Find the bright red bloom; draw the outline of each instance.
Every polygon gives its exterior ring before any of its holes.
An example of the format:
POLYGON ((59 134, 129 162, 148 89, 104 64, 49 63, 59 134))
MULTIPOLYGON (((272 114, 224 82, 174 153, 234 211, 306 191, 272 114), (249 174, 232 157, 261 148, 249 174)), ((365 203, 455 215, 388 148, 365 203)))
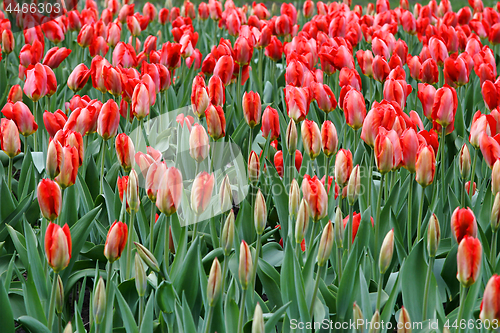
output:
POLYGON ((346 95, 343 102, 344 115, 346 119, 346 123, 355 130, 361 128, 364 120, 366 116, 366 107, 364 98, 362 94, 358 91, 352 88, 346 95))
POLYGON ((110 263, 114 262, 120 258, 127 242, 128 230, 127 225, 122 222, 115 221, 111 226, 108 232, 107 237, 105 244, 104 250, 104 254, 110 263))
POLYGON ((284 88, 285 94, 285 100, 287 109, 287 113, 295 122, 299 122, 305 119, 309 111, 311 99, 310 90, 307 88, 294 87, 289 85, 284 88))
POLYGON ((72 253, 72 243, 70 231, 68 226, 66 223, 62 228, 58 225, 50 222, 45 234, 45 250, 49 266, 57 273, 66 268, 70 261, 72 253))
POLYGON ((116 153, 121 165, 126 173, 128 173, 132 169, 134 161, 135 151, 134 145, 131 139, 124 133, 120 133, 116 138, 115 143, 116 149, 116 153))
POLYGON ((395 169, 397 169, 402 161, 402 150, 398 134, 393 130, 389 131, 381 127, 375 141, 374 151, 375 153, 375 158, 377 167, 381 173, 386 173, 395 169))
POLYGON ((280 134, 280 129, 279 116, 278 111, 270 106, 267 106, 263 113, 262 120, 262 127, 261 125, 262 136, 267 139, 270 133, 271 136, 270 140, 272 141, 277 139, 280 134))
POLYGON ((56 47, 54 47, 47 51, 47 52, 43 60, 43 64, 48 66, 53 69, 58 68, 62 61, 64 61, 69 55, 72 51, 64 47, 60 48, 56 47))
POLYGON ((54 181, 49 179, 42 179, 38 185, 37 190, 37 197, 40 209, 42 213, 43 217, 50 221, 54 221, 59 215, 61 211, 61 207, 62 199, 61 189, 58 184, 54 181))
POLYGON ((208 133, 215 141, 225 136, 226 124, 225 116, 222 107, 218 106, 209 105, 205 112, 205 114, 207 121, 207 127, 208 133))
POLYGON ((328 197, 324 186, 318 178, 317 175, 311 178, 309 175, 305 175, 301 186, 305 201, 307 202, 309 208, 309 212, 313 220, 317 221, 323 218, 327 215, 328 205, 328 197))
POLYGON ((76 147, 68 146, 64 146, 63 149, 63 157, 62 161, 60 174, 55 179, 58 184, 64 189, 75 184, 78 172, 79 163, 80 155, 76 147))
POLYGON ((26 137, 36 132, 38 127, 33 115, 27 106, 22 102, 17 102, 14 104, 8 102, 1 111, 4 116, 9 119, 13 120, 16 124, 19 131, 22 135, 26 137))
POLYGON ((459 244, 457 255, 457 278, 462 285, 469 287, 477 281, 481 269, 482 255, 483 250, 480 240, 474 237, 465 236, 459 244))
POLYGON ((248 125, 252 128, 260 123, 261 113, 261 103, 259 94, 255 92, 250 91, 249 93, 245 92, 243 96, 242 106, 244 118, 248 125))

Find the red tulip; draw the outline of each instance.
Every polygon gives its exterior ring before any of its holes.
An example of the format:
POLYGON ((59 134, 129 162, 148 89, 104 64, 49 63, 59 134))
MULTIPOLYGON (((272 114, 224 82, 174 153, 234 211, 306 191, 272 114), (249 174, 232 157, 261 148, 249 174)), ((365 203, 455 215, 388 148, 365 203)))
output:
POLYGON ((343 188, 347 185, 348 181, 353 168, 353 160, 351 150, 341 149, 337 153, 335 163, 335 179, 339 186, 343 188))
POLYGON ((229 55, 223 55, 223 56, 219 58, 216 64, 213 72, 214 76, 218 76, 222 81, 225 86, 226 86, 230 83, 233 73, 234 67, 234 63, 233 58, 229 55))
POLYGON ((43 119, 45 128, 51 137, 54 137, 59 130, 63 129, 67 120, 67 119, 66 115, 60 110, 58 110, 54 113, 50 113, 52 112, 45 111, 43 115, 43 119))
POLYGON ((360 67, 362 72, 365 76, 372 77, 373 75, 373 70, 372 66, 373 60, 373 55, 371 51, 369 50, 364 51, 359 49, 356 53, 356 55, 357 61, 360 67))
POLYGON ((104 84, 104 85, 107 91, 111 94, 116 97, 120 95, 121 94, 123 90, 122 85, 122 76, 119 70, 114 68, 111 66, 106 66, 103 68, 104 84))
POLYGON ((85 24, 80 31, 77 38, 77 42, 82 48, 86 48, 91 44, 95 37, 94 26, 91 24, 85 24))
POLYGON ((473 147, 478 148, 480 147, 480 142, 483 134, 490 136, 496 132, 496 121, 492 115, 485 115, 480 113, 482 112, 478 111, 474 114, 473 118, 470 131, 469 140, 473 147))
POLYGON ((390 72, 390 67, 385 58, 381 57, 377 55, 373 60, 372 64, 373 74, 374 79, 380 82, 384 82, 385 80, 388 76, 390 72))
POLYGON ((438 65, 439 66, 443 66, 444 62, 448 57, 448 51, 446 46, 442 40, 437 38, 433 36, 429 40, 428 44, 429 46, 429 50, 433 59, 435 60, 438 65))
POLYGON ((485 80, 481 86, 481 90, 486 107, 490 110, 492 110, 496 108, 500 105, 500 87, 496 84, 489 80, 485 80))
POLYGON ((116 151, 117 156, 123 169, 127 173, 132 169, 134 161, 135 151, 134 145, 131 139, 124 133, 122 133, 117 136, 115 141, 116 151))
POLYGON ((309 208, 309 212, 314 221, 318 221, 327 216, 328 204, 328 197, 324 186, 318 178, 317 175, 311 178, 309 175, 305 175, 301 186, 305 201, 307 202, 309 208))
POLYGON ((69 55, 72 51, 64 47, 61 48, 55 47, 49 50, 48 50, 43 60, 43 65, 46 65, 53 69, 58 68, 62 61, 64 61, 69 55))
POLYGON ((419 148, 419 143, 418 139, 417 134, 413 128, 407 128, 403 133, 400 138, 403 155, 403 167, 407 169, 410 173, 415 173, 415 166, 416 162, 417 152, 419 148))
POLYGON ((364 120, 366 116, 366 107, 363 95, 358 91, 352 88, 346 95, 344 99, 343 105, 344 113, 346 119, 346 123, 355 130, 361 128, 364 120))
POLYGON ((270 141, 273 141, 279 138, 280 133, 280 129, 279 116, 278 111, 270 106, 267 106, 263 113, 262 120, 262 127, 261 125, 262 136, 267 139, 270 133, 271 136, 270 141))
POLYGON ((16 124, 20 133, 26 137, 36 132, 38 127, 36 123, 33 115, 27 106, 22 102, 17 102, 13 104, 9 102, 4 107, 2 110, 2 114, 8 119, 13 120, 16 124))
POLYGON ((333 93, 328 85, 315 82, 312 82, 311 85, 313 98, 317 101, 319 109, 320 109, 326 113, 333 111, 337 106, 337 102, 333 93))
POLYGON ((434 104, 434 98, 436 93, 436 89, 432 85, 424 83, 419 83, 418 86, 418 97, 422 105, 424 116, 429 119, 432 119, 432 108, 434 104))
POLYGON ((205 110, 206 110, 210 103, 209 95, 208 94, 203 77, 198 75, 193 79, 192 87, 191 100, 194 108, 193 111, 198 118, 202 118, 204 115, 205 110))
POLYGON ((461 241, 458 247, 457 258, 457 279, 463 286, 468 287, 475 283, 477 281, 481 268, 482 255, 483 249, 480 241, 476 238, 468 236, 465 236, 461 241))
POLYGON ((259 94, 251 91, 252 92, 245 92, 243 96, 242 106, 243 110, 243 114, 246 121, 250 128, 253 128, 260 123, 261 113, 261 103, 259 94))
POLYGON ((208 157, 209 149, 210 148, 209 143, 209 139, 204 127, 196 123, 191 130, 189 140, 190 154, 193 159, 199 163, 208 157))
POLYGON ((392 129, 394 124, 397 113, 394 104, 390 103, 386 101, 383 101, 379 104, 374 105, 368 113, 363 123, 361 135, 361 139, 367 144, 374 148, 375 140, 378 134, 379 127, 382 127, 388 130, 392 129))
POLYGON ((121 27, 117 23, 111 22, 113 23, 108 24, 107 35, 106 40, 109 46, 114 47, 117 45, 120 40, 121 34, 121 27))
POLYGON ((195 214, 198 215, 202 214, 207 208, 210 202, 213 190, 214 184, 214 175, 206 172, 202 172, 197 175, 192 185, 191 194, 191 207, 195 214))
POLYGON ((110 263, 112 263, 120 258, 127 242, 128 230, 127 226, 124 222, 115 221, 111 226, 108 231, 104 249, 104 255, 110 263))
POLYGON ((434 84, 438 82, 439 78, 439 72, 437 64, 435 60, 431 58, 429 58, 422 63, 419 74, 419 80, 425 83, 432 84, 434 84))
POLYGON ((306 119, 302 122, 301 132, 305 153, 309 155, 310 159, 313 160, 320 154, 321 150, 321 140, 322 136, 318 126, 316 122, 306 119))
POLYGON ((283 154, 281 150, 278 150, 275 154, 273 159, 274 161, 274 165, 279 176, 283 178, 284 172, 283 154))
POLYGON ((132 98, 132 104, 131 109, 134 116, 139 120, 144 119, 149 113, 151 104, 149 91, 147 87, 144 83, 141 82, 135 86, 132 98))
POLYGON ((21 87, 19 84, 15 84, 17 85, 12 86, 7 97, 7 102, 12 103, 14 103, 22 101, 23 96, 23 92, 21 87))
POLYGON ((68 225, 66 224, 61 228, 58 224, 50 223, 47 228, 45 235, 45 250, 49 266, 57 273, 66 268, 70 262, 72 249, 72 243, 70 231, 68 225))
POLYGON ((15 42, 13 34, 11 30, 9 29, 4 29, 1 35, 1 40, 2 52, 9 54, 13 51, 15 46, 15 42))
POLYGON ((375 141, 374 151, 376 163, 377 167, 382 174, 384 174, 390 171, 398 168, 402 160, 402 151, 400 142, 399 137, 393 129, 389 131, 381 127, 375 141))
POLYGON ((252 40, 242 36, 239 36, 236 40, 234 44, 234 53, 235 61, 238 65, 243 66, 249 64, 252 58, 254 46, 252 40))
POLYGON ((434 102, 432 109, 432 119, 437 123, 442 126, 447 126, 454 123, 455 115, 458 105, 457 93, 456 93, 455 89, 445 84, 443 87, 437 90, 435 95, 434 102))
MULTIPOLYGON (((208 85, 208 95, 209 101, 212 105, 216 105, 223 106, 225 103, 225 89, 224 84, 218 76, 214 75, 210 78, 208 85)), ((207 105, 208 107, 208 102, 207 105)))
POLYGON ((183 189, 182 182, 182 176, 178 169, 172 167, 168 168, 164 176, 161 180, 159 188, 157 194, 156 205, 161 212, 168 216, 174 214, 177 210, 181 202, 183 189))
MULTIPOLYGON (((110 66, 109 62, 104 58, 100 56, 95 56, 92 60, 90 71, 93 87, 100 91, 104 93, 107 92, 106 85, 105 87, 104 67, 110 66)), ((83 82, 86 82, 84 77, 88 77, 84 66, 78 71, 79 65, 73 72, 77 76, 73 79, 69 78, 68 81, 75 81, 70 83, 75 89, 84 86, 83 82)))
POLYGON ((181 50, 182 46, 181 44, 166 42, 163 46, 161 52, 160 63, 167 67, 170 71, 177 68, 180 67, 181 61, 181 50))
POLYGON ((87 82, 91 74, 91 70, 88 69, 86 65, 82 63, 77 66, 72 72, 68 78, 67 84, 69 88, 75 92, 75 93, 80 90, 83 89, 87 82))
POLYGON ((37 190, 37 197, 41 213, 42 213, 43 217, 50 221, 54 221, 60 215, 62 198, 61 189, 57 183, 49 179, 42 179, 38 185, 37 190))
POLYGON ((285 100, 287 109, 287 113, 295 122, 299 122, 305 119, 305 118, 309 112, 311 97, 310 92, 308 88, 292 87, 294 86, 287 85, 284 90, 285 92, 285 100))
POLYGON ((112 60, 113 66, 117 67, 120 65, 125 68, 137 67, 138 63, 136 52, 132 46, 123 42, 119 42, 113 51, 112 60))
POLYGON ((469 82, 469 71, 467 63, 461 58, 454 59, 450 57, 445 60, 444 65, 444 75, 445 81, 448 85, 459 86, 463 86, 469 82))
POLYGON ((23 90, 26 95, 35 102, 46 95, 48 90, 47 83, 47 75, 45 70, 42 64, 37 63, 34 68, 27 70, 27 76, 25 84, 23 90))
POLYGON ((226 124, 225 116, 222 107, 218 106, 209 105, 205 112, 207 123, 207 127, 208 133, 215 141, 225 136, 226 124))
POLYGON ((48 146, 46 164, 46 172, 50 179, 54 179, 58 175, 59 175, 62 162, 63 154, 62 145, 56 140, 51 139, 48 146))
POLYGON ((477 237, 477 223, 474 214, 470 208, 461 208, 457 207, 454 211, 451 218, 451 228, 455 239, 459 244, 464 237, 468 236, 473 237, 477 237))
POLYGON ((405 80, 397 80, 389 77, 385 82, 383 88, 383 93, 384 99, 390 102, 393 101, 397 102, 401 107, 401 109, 405 107, 408 95, 410 94, 412 90, 411 85, 407 84, 405 80))
POLYGON ((63 154, 60 174, 56 178, 57 183, 64 189, 75 184, 78 172, 79 162, 79 155, 78 151, 75 147, 67 146, 63 148, 63 154))
POLYGON ((114 100, 110 99, 103 105, 99 114, 97 124, 97 133, 105 140, 107 140, 115 136, 116 136, 119 125, 120 117, 118 106, 114 100))
MULTIPOLYGON (((356 235, 360 225, 361 219, 361 213, 359 213, 353 212, 352 225, 352 243, 354 243, 356 235)), ((349 216, 346 216, 343 220, 344 229, 347 228, 347 224, 349 221, 349 216)), ((373 217, 371 217, 371 221, 372 227, 374 226, 374 222, 373 217)))
POLYGON ((1 149, 11 158, 17 156, 20 152, 21 144, 19 136, 19 132, 17 127, 14 121, 2 117, 0 128, 0 135, 1 149))
POLYGON ((500 282, 500 276, 494 273, 488 282, 485 288, 480 308, 481 311, 479 317, 484 323, 488 322, 488 321, 492 323, 500 321, 500 306, 499 302, 500 282))
POLYGON ((327 120, 322 124, 321 131, 321 135, 322 149, 324 153, 327 157, 331 157, 332 155, 336 153, 337 149, 338 140, 337 133, 336 129, 334 125, 331 121, 327 120))
POLYGON ((277 37, 273 35, 269 44, 265 49, 265 55, 275 62, 279 61, 282 57, 283 50, 283 46, 281 42, 277 37))
POLYGON ((415 179, 422 187, 426 187, 432 183, 435 175, 435 166, 436 162, 434 149, 429 145, 422 144, 419 148, 416 156, 415 169, 416 174, 415 179))

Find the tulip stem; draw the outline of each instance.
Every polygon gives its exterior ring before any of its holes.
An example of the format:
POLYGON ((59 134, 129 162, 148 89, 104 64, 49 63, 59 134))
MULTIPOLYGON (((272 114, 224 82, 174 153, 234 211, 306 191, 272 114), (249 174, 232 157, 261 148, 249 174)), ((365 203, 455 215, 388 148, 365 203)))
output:
POLYGON ((353 205, 350 204, 349 207, 349 214, 348 233, 348 241, 347 239, 348 247, 348 251, 349 255, 351 251, 351 246, 353 242, 353 238, 352 240, 353 234, 353 225, 352 227, 353 221, 353 205))
POLYGON ((458 329, 458 333, 460 333, 462 330, 460 326, 460 322, 463 316, 464 306, 466 296, 468 288, 463 286, 464 285, 460 284, 460 297, 459 312, 457 318, 458 329))
POLYGON ((245 309, 245 304, 247 292, 247 289, 244 289, 242 293, 241 303, 239 317, 238 324, 238 328, 237 333, 243 333, 243 321, 245 309))
POLYGON ((211 332, 210 331, 213 315, 214 311, 214 307, 213 306, 209 306, 209 310, 205 323, 205 328, 204 332, 207 333, 211 332))
MULTIPOLYGON (((466 178, 464 177, 462 177, 462 185, 461 202, 461 207, 464 208, 465 208, 465 194, 467 190, 466 187, 466 178)), ((469 188, 469 193, 470 191, 470 186, 469 188)), ((470 184, 472 184, 471 182, 470 184)))
POLYGON ((173 217, 169 216, 167 217, 166 218, 165 237, 164 262, 166 272, 168 272, 169 264, 169 253, 170 247, 169 249, 170 234, 169 229, 170 231, 170 224, 172 218, 173 217))
POLYGON ((383 188, 384 182, 385 174, 382 174, 380 181, 379 193, 377 201, 376 212, 375 236, 375 247, 378 248, 378 239, 380 226, 381 220, 380 222, 381 205, 383 188))
POLYGON ((306 244, 306 248, 311 249, 312 249, 312 244, 313 244, 316 231, 318 222, 314 221, 313 222, 313 228, 310 235, 309 242, 310 243, 306 244))
POLYGON ((338 247, 337 252, 337 259, 338 269, 337 273, 338 279, 338 285, 340 285, 340 283, 342 276, 342 254, 343 250, 342 247, 338 247))
MULTIPOLYGON (((475 148, 475 150, 473 162, 471 172, 470 184, 473 184, 474 182, 476 165, 477 161, 478 153, 478 148, 475 148)), ((471 199, 473 194, 472 191, 469 190, 469 198, 471 199)))
POLYGON ((323 271, 323 266, 319 266, 318 269, 315 284, 313 291, 313 294, 310 307, 310 314, 312 320, 315 301, 317 294, 317 293, 319 286, 320 279, 323 271))
POLYGON ((426 276, 424 293, 423 310, 423 315, 422 319, 424 320, 427 319, 427 312, 429 287, 430 285, 431 274, 434 264, 434 260, 435 258, 433 256, 429 258, 429 263, 426 276))
POLYGON ((327 191, 327 195, 328 194, 329 174, 329 170, 331 158, 331 155, 327 157, 326 165, 325 176, 325 190, 327 191))
POLYGON ((383 275, 380 271, 378 284, 377 289, 377 293, 376 310, 378 310, 380 313, 380 305, 381 301, 382 287, 383 279, 383 275))
POLYGON ((492 243, 490 255, 490 262, 494 272, 496 267, 497 249, 497 234, 498 230, 495 230, 492 235, 492 243))
MULTIPOLYGON (((261 243, 261 239, 262 235, 260 234, 257 235, 256 252, 254 260, 254 265, 253 270, 254 268, 253 277, 253 283, 252 290, 255 290, 256 280, 257 278, 258 262, 260 254, 261 243)), ((252 295, 252 299, 254 295, 254 293, 253 292, 252 295)))
POLYGON ((104 174, 104 166, 105 152, 105 148, 106 142, 103 138, 101 148, 101 160, 100 179, 100 194, 103 194, 103 190, 104 174))
POLYGON ((12 185, 11 187, 12 179, 12 178, 13 159, 9 158, 8 171, 8 188, 10 192, 12 187, 12 185))
POLYGON ((222 274, 222 287, 221 289, 223 294, 225 290, 225 282, 227 274, 227 264, 228 258, 226 254, 224 254, 224 258, 222 274))
MULTIPOLYGON (((250 158, 250 156, 252 149, 252 142, 253 140, 252 129, 250 126, 249 130, 248 143, 248 158, 250 158)), ((262 157, 265 159, 265 156, 262 157)))
POLYGON ((52 331, 53 324, 55 311, 55 302, 57 290, 57 286, 58 274, 60 273, 55 273, 54 275, 52 287, 51 295, 48 313, 48 322, 47 327, 52 331))
POLYGON ((152 202, 151 212, 150 219, 150 249, 151 253, 154 253, 154 233, 155 219, 156 207, 154 202, 152 202))
POLYGON ((422 191, 420 199, 419 207, 419 211, 417 225, 417 237, 415 241, 416 244, 419 240, 420 242, 421 234, 421 229, 423 210, 423 206, 425 194, 425 189, 426 188, 422 187, 422 191))
POLYGON ((135 212, 133 209, 131 212, 131 216, 128 231, 128 235, 126 265, 126 279, 130 279, 131 277, 131 258, 132 238, 134 230, 134 226, 135 212))
POLYGON ((263 48, 260 48, 258 52, 258 71, 260 87, 260 95, 262 96, 265 86, 265 84, 262 76, 262 72, 263 58, 262 60, 263 52, 263 48))
POLYGON ((242 106, 241 87, 242 77, 241 79, 242 73, 242 67, 240 64, 239 69, 239 73, 237 81, 237 101, 236 99, 237 110, 241 110, 242 106))
POLYGON ((442 126, 442 138, 441 147, 442 145, 441 154, 441 176, 442 190, 442 194, 443 198, 446 198, 445 189, 445 165, 444 167, 445 161, 445 143, 446 145, 445 137, 445 133, 446 129, 445 126, 442 126))
POLYGON ((139 318, 138 325, 141 326, 143 320, 144 314, 144 296, 140 296, 139 299, 139 318))
POLYGON ((410 174, 409 179, 408 201, 408 214, 407 229, 408 249, 408 254, 410 253, 412 246, 412 208, 413 200, 412 202, 413 192, 413 174, 410 174))
POLYGON ((367 205, 370 206, 371 206, 371 187, 372 183, 373 165, 374 155, 374 151, 375 150, 371 149, 370 155, 368 163, 368 190, 367 205))
MULTIPOLYGON (((107 273, 107 279, 105 289, 106 297, 106 301, 108 304, 112 304, 114 302, 113 301, 110 296, 111 283, 113 271, 113 262, 109 262, 108 260, 107 273)), ((105 318, 109 315, 106 310, 104 317, 105 318)), ((107 305, 106 308, 108 308, 107 305)))

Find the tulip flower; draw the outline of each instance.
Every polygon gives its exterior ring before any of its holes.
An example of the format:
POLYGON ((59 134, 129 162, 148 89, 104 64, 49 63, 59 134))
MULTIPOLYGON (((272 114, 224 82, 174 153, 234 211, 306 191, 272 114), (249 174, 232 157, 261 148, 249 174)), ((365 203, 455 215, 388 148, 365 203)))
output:
POLYGON ((47 152, 46 167, 46 172, 50 179, 54 179, 60 172, 63 155, 63 151, 62 146, 57 140, 50 140, 47 152))
POLYGON ((416 174, 415 179, 422 187, 426 187, 432 183, 434 178, 435 172, 435 156, 433 148, 429 145, 421 145, 417 153, 416 158, 415 168, 416 174))
POLYGON ((328 203, 328 199, 326 191, 324 186, 318 178, 317 175, 311 178, 309 175, 305 175, 301 186, 304 197, 308 205, 310 215, 314 221, 319 221, 327 215, 328 203))
MULTIPOLYGON (((110 63, 104 58, 100 56, 95 56, 92 60, 90 71, 92 82, 92 86, 103 93, 107 92, 107 89, 105 85, 104 68, 110 66, 110 63)), ((85 82, 86 84, 86 77, 88 81, 88 74, 86 71, 86 67, 81 66, 77 66, 73 72, 76 77, 72 78, 68 78, 68 81, 75 90, 73 91, 78 91, 78 88, 83 88, 85 82)))
POLYGON ((122 133, 117 136, 115 141, 116 153, 119 161, 126 174, 132 169, 134 162, 135 150, 134 145, 131 139, 124 133, 122 133))
POLYGON ((259 179, 260 171, 260 163, 259 158, 255 152, 256 151, 251 151, 249 156, 248 163, 248 176, 251 183, 257 183, 259 179))
POLYGON ((27 106, 21 101, 14 104, 9 102, 2 108, 2 113, 6 118, 14 121, 19 131, 22 135, 26 137, 36 132, 38 127, 33 115, 27 106))
POLYGON ((353 205, 357 199, 360 189, 360 169, 359 165, 356 165, 353 169, 350 176, 349 175, 349 179, 347 187, 347 196, 349 204, 349 205, 353 205))
POLYGON ((233 74, 234 67, 234 63, 233 58, 229 55, 223 55, 223 56, 219 58, 216 64, 213 72, 214 76, 218 76, 221 80, 226 87, 230 82, 231 78, 233 74))
POLYGON ((382 127, 388 130, 392 129, 394 124, 397 113, 395 106, 391 102, 384 101, 379 104, 374 106, 368 113, 363 123, 361 135, 361 139, 367 144, 374 148, 375 140, 378 134, 379 128, 382 127))
POLYGON ((278 111, 270 106, 267 106, 263 113, 262 118, 262 127, 261 125, 262 136, 267 139, 271 133, 270 142, 275 140, 279 138, 280 132, 279 116, 278 111))
POLYGON ((209 145, 209 141, 208 136, 203 126, 199 125, 200 124, 195 124, 192 129, 190 135, 189 139, 190 153, 191 157, 198 163, 202 161, 207 158, 209 151, 210 146, 209 145))
POLYGON ((259 94, 255 92, 245 92, 243 96, 242 107, 243 109, 243 113, 245 120, 251 129, 260 123, 261 115, 261 103, 259 94))
POLYGON ((253 266, 252 255, 248 246, 246 242, 243 240, 240 246, 239 269, 238 268, 239 275, 239 279, 242 289, 246 291, 251 281, 251 275, 253 271, 253 266))
POLYGON ((156 202, 157 194, 160 186, 161 180, 164 176, 167 170, 165 163, 158 161, 152 164, 148 169, 147 174, 145 180, 146 194, 147 192, 148 197, 152 202, 156 202))
MULTIPOLYGON (((488 167, 492 168, 495 163, 500 157, 500 143, 494 138, 489 136, 485 133, 483 133, 480 140, 480 148, 484 159, 488 167)), ((473 172, 472 175, 476 174, 475 173, 475 168, 473 168, 473 172)))
POLYGON ((292 119, 296 122, 300 122, 305 119, 305 118, 309 112, 311 98, 309 90, 305 88, 295 87, 287 85, 285 89, 285 100, 287 109, 287 113, 291 119, 292 119))
POLYGON ((110 99, 103 105, 99 114, 97 124, 97 132, 105 141, 115 136, 116 136, 119 125, 120 117, 118 106, 114 100, 110 99))
POLYGON ((418 97, 421 103, 423 110, 424 116, 429 119, 432 119, 432 108, 434 104, 434 98, 436 93, 436 89, 432 85, 424 83, 419 83, 418 86, 418 97))
POLYGON ((221 208, 221 212, 225 212, 231 209, 233 204, 233 200, 232 191, 229 179, 229 177, 226 173, 226 175, 223 179, 220 185, 219 194, 219 203, 221 208))
POLYGON ((323 230, 319 245, 317 258, 318 262, 318 266, 321 267, 325 265, 330 255, 333 245, 333 226, 330 220, 323 230))
POLYGON ((52 138, 55 136, 58 131, 63 129, 65 125, 67 120, 67 116, 60 110, 57 110, 57 111, 53 113, 46 111, 44 112, 43 116, 43 120, 45 128, 49 134, 52 138))
POLYGON ((464 237, 468 236, 473 237, 477 237, 477 223, 474 214, 470 208, 461 208, 457 207, 454 211, 451 218, 451 227, 453 235, 458 244, 460 243, 464 237))
POLYGON ((350 175, 352 171, 353 167, 352 153, 348 150, 344 149, 340 149, 336 155, 335 166, 335 179, 338 184, 342 188, 347 185, 350 175))
POLYGON ((290 121, 287 127, 286 134, 286 142, 287 148, 290 154, 292 154, 294 150, 295 151, 296 151, 298 135, 294 119, 290 119, 290 121))
POLYGON ((10 88, 9 93, 7 97, 7 102, 12 103, 14 103, 22 101, 23 95, 23 91, 20 85, 19 84, 15 84, 17 85, 14 85, 10 88))
POLYGON ((219 262, 217 258, 215 258, 212 264, 209 275, 207 283, 207 298, 209 306, 211 307, 215 306, 216 302, 217 302, 221 292, 222 288, 222 281, 225 277, 222 277, 221 268, 219 262))
POLYGON ((380 274, 385 274, 385 273, 389 267, 392 261, 394 248, 394 231, 393 229, 389 231, 385 237, 381 247, 379 261, 379 268, 380 274))
POLYGON ((207 102, 207 108, 209 103, 216 105, 223 106, 225 103, 225 89, 224 85, 222 81, 219 77, 214 75, 210 79, 207 87, 208 91, 209 102, 207 102))
POLYGON ((476 149, 480 147, 480 141, 484 133, 489 136, 491 136, 493 130, 494 134, 496 127, 496 122, 492 115, 485 115, 480 113, 482 112, 478 111, 474 115, 472 121, 469 138, 469 141, 472 145, 476 149))
POLYGON ((302 124, 301 133, 305 151, 313 161, 320 153, 321 149, 321 140, 322 136, 318 126, 316 122, 306 119, 302 124))
POLYGON ((200 118, 204 117, 204 113, 210 103, 209 95, 205 86, 205 82, 201 76, 196 76, 193 81, 192 87, 191 100, 194 109, 193 110, 194 114, 200 118))
POLYGON ((343 106, 346 123, 356 131, 357 130, 362 127, 364 120, 366 116, 366 108, 364 98, 362 94, 358 91, 354 89, 351 89, 344 98, 343 106))
POLYGON ((491 187, 493 195, 496 195, 499 191, 500 193, 500 161, 498 160, 497 159, 493 165, 492 170, 492 172, 491 187))
POLYGON ((128 235, 128 229, 126 224, 122 222, 115 221, 111 226, 107 234, 107 238, 105 244, 104 250, 104 254, 110 263, 112 263, 120 258, 122 254, 126 244, 128 235))
POLYGON ((234 222, 235 218, 234 217, 234 213, 231 209, 225 221, 221 234, 221 246, 224 251, 225 256, 229 255, 229 254, 233 247, 234 233, 234 227, 235 229, 234 222))
MULTIPOLYGON (((462 179, 466 179, 468 177, 471 170, 471 160, 469 150, 467 144, 464 143, 459 153, 459 171, 462 178, 462 179)), ((492 184, 492 188, 493 190, 493 186, 492 184)))
POLYGON ((37 190, 37 197, 40 208, 42 214, 46 219, 50 221, 54 221, 60 215, 62 198, 61 189, 57 183, 49 179, 42 179, 38 185, 37 190))
POLYGON ((208 134, 216 141, 225 136, 226 126, 226 122, 224 113, 223 108, 219 106, 209 105, 205 112, 207 122, 207 126, 208 134))
POLYGON ((86 85, 91 74, 91 72, 87 67, 86 65, 82 63, 76 66, 68 78, 67 84, 70 89, 75 93, 84 88, 85 84, 86 85))
POLYGON ((416 156, 418 151, 419 145, 417 134, 413 128, 407 128, 403 133, 400 138, 401 142, 401 146, 403 154, 403 160, 402 158, 403 167, 407 169, 410 173, 415 173, 416 156))
POLYGON ((457 95, 455 89, 445 84, 443 87, 437 90, 435 95, 434 102, 432 109, 432 119, 440 125, 444 127, 454 123, 455 116, 458 104, 457 95))
POLYGON ((430 58, 423 62, 420 68, 419 75, 419 80, 423 82, 431 85, 437 83, 439 79, 439 73, 438 66, 434 59, 430 58))
POLYGON ((132 105, 131 107, 133 115, 140 121, 146 117, 149 113, 151 104, 148 87, 143 83, 139 83, 134 89, 132 100, 132 105))
POLYGON ((296 214, 295 235, 295 239, 297 244, 301 244, 303 242, 308 228, 310 216, 309 209, 307 203, 304 198, 302 198, 296 214))
POLYGON ((327 114, 332 111, 337 107, 337 101, 333 93, 328 85, 314 82, 311 83, 312 92, 313 98, 317 101, 319 109, 323 111, 327 114))
POLYGON ((139 193, 138 175, 134 169, 132 169, 129 174, 129 176, 127 184, 127 202, 132 212, 137 212, 139 209, 140 202, 139 193))
POLYGON ((32 100, 36 102, 47 94, 48 90, 47 83, 47 74, 42 64, 38 63, 31 69, 27 70, 27 74, 25 84, 23 90, 26 95, 32 100))
POLYGON ((375 155, 375 159, 377 167, 382 174, 384 174, 394 169, 398 168, 402 160, 402 150, 399 138, 396 132, 393 130, 388 131, 384 128, 380 128, 379 133, 376 138, 375 143, 374 151, 375 155))
POLYGON ((0 136, 1 148, 7 156, 11 159, 18 155, 20 153, 21 145, 18 128, 13 120, 3 118, 1 119, 0 132, 0 136))
POLYGON ((234 51, 235 61, 238 65, 243 66, 249 64, 252 58, 254 46, 252 40, 240 35, 236 40, 234 44, 234 51))
POLYGON ((72 249, 72 242, 69 228, 66 223, 62 228, 58 225, 53 223, 49 223, 45 235, 45 250, 48 263, 51 268, 57 273, 66 268, 70 262, 72 249))
POLYGON ((201 215, 207 208, 210 202, 213 190, 214 184, 214 175, 203 172, 197 175, 192 185, 191 194, 191 207, 196 215, 201 215))
POLYGON ((321 135, 322 149, 325 155, 329 158, 336 153, 338 141, 336 129, 334 125, 331 121, 327 120, 323 124, 321 128, 321 135))
POLYGON ((465 287, 469 287, 477 281, 481 269, 482 253, 483 251, 481 243, 477 238, 468 236, 466 235, 460 242, 458 247, 457 256, 457 278, 460 283, 465 287))
POLYGON ((179 170, 174 167, 170 167, 172 168, 168 168, 165 174, 162 178, 160 184, 157 194, 156 205, 161 212, 168 216, 169 216, 175 213, 179 207, 182 199, 183 184, 182 183, 182 176, 179 170))
POLYGON ((485 288, 480 308, 479 317, 485 325, 488 321, 492 323, 500 321, 500 305, 498 301, 499 297, 500 287, 500 275, 494 274, 489 280, 485 288))

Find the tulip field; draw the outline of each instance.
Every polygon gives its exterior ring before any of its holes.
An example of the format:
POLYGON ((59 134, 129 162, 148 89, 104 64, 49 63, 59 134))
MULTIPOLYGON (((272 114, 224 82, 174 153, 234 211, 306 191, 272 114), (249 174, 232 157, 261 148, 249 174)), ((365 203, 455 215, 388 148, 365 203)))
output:
POLYGON ((449 0, 396 4, 381 0, 361 6, 355 2, 236 3, 231 0, 134 2, 130 0, 42 1, 4 0, 0 8, 0 332, 63 333, 118 333, 459 332, 500 332, 500 270, 498 241, 500 222, 500 79, 496 70, 500 60, 500 3, 471 0, 462 8, 449 0))

